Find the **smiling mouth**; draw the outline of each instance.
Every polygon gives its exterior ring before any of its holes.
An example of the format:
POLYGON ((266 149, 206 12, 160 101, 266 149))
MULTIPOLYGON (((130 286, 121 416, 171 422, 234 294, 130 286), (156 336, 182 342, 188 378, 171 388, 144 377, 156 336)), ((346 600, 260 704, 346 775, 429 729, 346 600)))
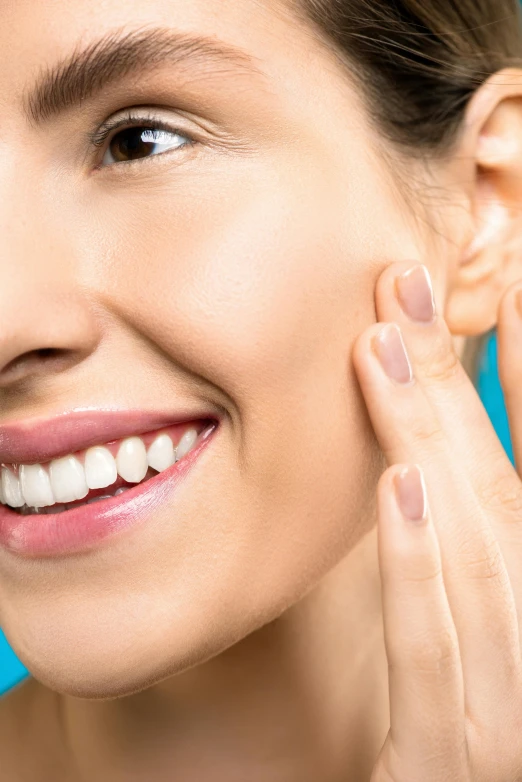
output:
POLYGON ((139 484, 144 483, 183 459, 191 452, 214 426, 215 422, 200 420, 176 425, 120 440, 94 446, 42 464, 1 464, 0 502, 19 515, 38 515, 62 513, 80 506, 111 499, 139 484))

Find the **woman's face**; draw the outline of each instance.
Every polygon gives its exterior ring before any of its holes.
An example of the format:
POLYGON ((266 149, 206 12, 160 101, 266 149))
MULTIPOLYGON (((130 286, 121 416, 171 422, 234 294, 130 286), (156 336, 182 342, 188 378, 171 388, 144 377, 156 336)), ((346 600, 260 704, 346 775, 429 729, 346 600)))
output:
MULTIPOLYGON (((417 258, 426 249, 391 176, 377 136, 346 72, 291 12, 269 0, 150 0, 146 3, 81 0, 18 0, 3 4, 0 32, 0 213, 2 240, 0 302, 0 424, 49 418, 71 410, 117 408, 176 415, 180 409, 205 410, 219 418, 219 427, 182 483, 159 503, 142 509, 142 522, 90 549, 70 556, 25 557, 12 548, 0 548, 0 622, 16 652, 36 677, 56 690, 92 698, 131 693, 213 656, 281 614, 317 584, 373 525, 374 488, 382 465, 351 366, 350 351, 356 336, 375 319, 373 296, 376 276, 393 259, 417 258), (76 72, 63 64, 101 39, 113 46, 127 37, 125 53, 104 60, 115 72, 97 75, 78 103, 67 79, 76 72), (131 161, 128 128, 152 123, 157 143, 143 143, 131 161), (89 138, 106 123, 124 118, 124 124, 96 147, 89 138), (30 99, 38 82, 61 66, 53 95, 42 89, 30 99), (186 45, 187 37, 218 40, 223 51, 211 54, 209 44, 186 45), (224 50, 231 46, 244 53, 233 60, 224 50)), ((98 50, 87 72, 104 59, 98 50)))

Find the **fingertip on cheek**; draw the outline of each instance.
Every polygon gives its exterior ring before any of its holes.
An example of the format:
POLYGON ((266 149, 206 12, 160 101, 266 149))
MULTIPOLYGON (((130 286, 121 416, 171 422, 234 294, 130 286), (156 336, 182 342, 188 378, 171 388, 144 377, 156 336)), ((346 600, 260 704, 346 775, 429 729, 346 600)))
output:
POLYGON ((413 379, 413 371, 404 341, 399 327, 395 323, 390 323, 381 328, 371 339, 371 348, 388 378, 402 385, 411 383, 413 379))

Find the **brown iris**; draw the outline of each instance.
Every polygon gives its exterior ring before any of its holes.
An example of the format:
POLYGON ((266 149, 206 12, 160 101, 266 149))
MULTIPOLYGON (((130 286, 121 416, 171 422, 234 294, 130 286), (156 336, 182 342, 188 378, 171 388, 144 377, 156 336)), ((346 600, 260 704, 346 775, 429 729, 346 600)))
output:
POLYGON ((154 150, 158 143, 165 142, 164 137, 164 133, 141 127, 135 127, 122 130, 114 136, 110 143, 110 152, 113 158, 117 162, 121 162, 148 157, 154 150))

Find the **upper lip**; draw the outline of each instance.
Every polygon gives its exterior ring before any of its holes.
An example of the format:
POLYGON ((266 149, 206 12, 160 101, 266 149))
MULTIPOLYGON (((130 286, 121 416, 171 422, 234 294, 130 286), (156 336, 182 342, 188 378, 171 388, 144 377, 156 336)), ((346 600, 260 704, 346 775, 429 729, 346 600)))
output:
POLYGON ((187 406, 186 410, 175 412, 149 412, 137 410, 128 410, 106 409, 83 411, 69 411, 48 419, 36 418, 0 425, 0 463, 9 464, 27 464, 45 462, 76 452, 94 445, 111 442, 128 436, 137 435, 185 422, 218 418, 215 412, 189 410, 187 406))

